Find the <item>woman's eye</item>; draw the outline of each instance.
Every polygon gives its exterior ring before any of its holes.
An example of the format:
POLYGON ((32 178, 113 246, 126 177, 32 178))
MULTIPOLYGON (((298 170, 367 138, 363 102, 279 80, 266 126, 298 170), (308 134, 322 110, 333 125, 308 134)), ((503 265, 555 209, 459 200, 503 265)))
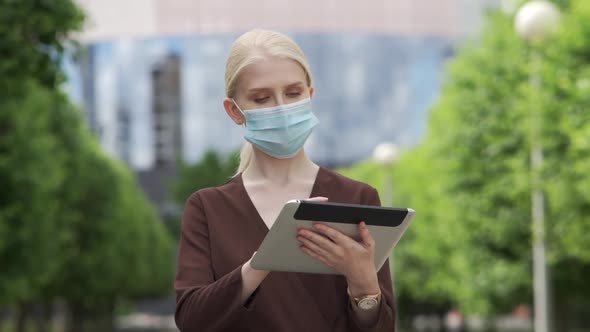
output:
POLYGON ((289 92, 288 94, 287 92, 287 96, 292 97, 297 97, 301 95, 301 92, 289 92))
POLYGON ((254 101, 257 103, 262 103, 268 100, 269 98, 268 96, 266 97, 255 98, 254 101))

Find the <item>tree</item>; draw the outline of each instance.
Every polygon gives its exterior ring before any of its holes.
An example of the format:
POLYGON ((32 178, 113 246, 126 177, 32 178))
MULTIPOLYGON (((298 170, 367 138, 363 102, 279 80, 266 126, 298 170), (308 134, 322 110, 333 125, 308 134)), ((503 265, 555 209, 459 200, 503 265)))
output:
POLYGON ((590 107, 590 29, 590 2, 577 0, 570 1, 570 5, 562 20, 563 27, 552 44, 542 50, 546 59, 542 71, 544 84, 542 93, 535 96, 544 114, 544 141, 546 160, 543 172, 549 214, 548 223, 548 242, 550 246, 549 257, 551 264, 552 283, 558 329, 566 331, 572 328, 571 321, 578 317, 585 317, 589 315, 590 291, 585 276, 590 273, 590 245, 584 236, 590 229, 590 178, 588 171, 590 164, 590 117, 587 112, 590 107))
POLYGON ((58 210, 59 203, 56 196, 65 175, 58 145, 49 128, 49 112, 39 111, 56 102, 57 98, 48 90, 30 81, 25 84, 27 93, 22 99, 10 99, 0 101, 0 186, 2 190, 0 194, 0 265, 2 269, 0 276, 0 303, 7 304, 18 303, 20 308, 16 331, 22 331, 25 317, 31 302, 39 297, 41 290, 59 273, 63 263, 61 247, 64 235, 61 231, 58 210))
POLYGON ((497 13, 490 16, 479 43, 463 49, 449 67, 449 77, 431 116, 429 134, 425 144, 430 145, 431 164, 441 163, 443 167, 442 177, 443 193, 449 197, 450 207, 462 213, 448 226, 466 231, 468 250, 462 251, 467 264, 457 277, 474 292, 466 297, 459 293, 455 296, 463 310, 490 313, 507 310, 518 301, 528 302, 530 285, 530 189, 528 169, 527 91, 527 68, 523 60, 527 54, 520 40, 514 35, 511 19, 497 13))
MULTIPOLYGON (((200 162, 193 165, 186 165, 183 161, 179 161, 179 176, 171 185, 171 191, 175 200, 178 205, 183 206, 191 193, 203 188, 221 185, 228 181, 235 173, 239 164, 239 153, 233 153, 224 158, 213 150, 209 150, 203 156, 200 162)), ((170 220, 169 219, 168 224, 171 229, 171 233, 178 238, 180 234, 180 217, 170 220)))
POLYGON ((46 88, 55 89, 64 81, 65 77, 61 68, 61 60, 68 48, 75 45, 70 37, 73 32, 81 28, 84 17, 82 12, 72 0, 0 0, 0 53, 2 57, 0 64, 0 91, 2 99, 8 96, 13 96, 23 93, 22 83, 30 80, 34 80, 46 88))
POLYGON ((68 260, 60 278, 55 280, 59 295, 64 296, 72 312, 71 331, 83 331, 94 326, 99 330, 108 330, 113 328, 113 320, 116 307, 121 300, 165 295, 169 293, 173 275, 172 241, 163 224, 137 184, 136 180, 127 167, 107 157, 86 130, 78 133, 80 145, 72 163, 68 179, 70 194, 65 201, 66 209, 74 212, 68 228, 74 233, 70 243, 68 260))
MULTIPOLYGON (((18 305, 17 331, 22 331, 32 302, 46 303, 46 314, 56 298, 65 298, 73 314, 71 329, 78 332, 92 327, 83 320, 91 320, 89 313, 100 318, 99 331, 112 330, 114 309, 120 300, 168 294, 172 282, 173 264, 171 238, 127 167, 109 157, 103 152, 78 111, 59 88, 65 77, 61 68, 63 54, 75 52, 75 43, 69 36, 83 23, 83 14, 72 0, 0 0, 0 15, 3 23, 0 27, 0 51, 3 56, 0 66, 0 217, 0 305, 18 305)), ((40 331, 47 331, 46 320, 37 326, 40 331)))
POLYGON ((543 120, 542 133, 545 161, 542 173, 547 202, 546 221, 549 264, 551 268, 555 308, 559 308, 560 330, 567 331, 571 313, 588 306, 590 290, 583 276, 588 274, 590 264, 588 242, 581 239, 590 229, 589 161, 590 157, 590 117, 585 113, 590 105, 590 57, 590 3, 578 0, 564 4, 563 28, 552 41, 543 45, 527 45, 515 36, 511 17, 498 13, 491 13, 479 39, 464 46, 448 66, 446 81, 430 115, 427 136, 418 147, 404 155, 393 171, 397 203, 414 207, 417 211, 417 218, 396 250, 396 269, 404 271, 396 281, 400 291, 417 300, 424 299, 437 302, 449 300, 466 313, 492 314, 509 310, 515 303, 532 303, 530 185, 530 135, 529 120, 531 107, 541 113, 543 120), (537 52, 543 60, 540 91, 531 90, 529 78, 532 69, 528 60, 533 52, 537 52))
POLYGON ((590 200, 579 192, 581 183, 586 183, 590 178, 580 167, 587 165, 588 149, 575 143, 588 138, 584 128, 589 118, 579 113, 588 107, 588 100, 575 83, 587 76, 588 53, 590 6, 582 1, 571 1, 569 6, 564 8, 563 27, 552 43, 528 47, 514 35, 511 18, 498 14, 492 15, 479 45, 462 51, 450 67, 449 79, 433 111, 428 142, 434 147, 432 157, 434 162, 448 160, 446 174, 449 195, 454 206, 463 212, 461 224, 469 230, 469 243, 475 250, 471 251, 468 274, 475 277, 472 287, 490 299, 487 310, 492 311, 504 310, 515 301, 529 302, 531 297, 530 216, 530 172, 529 159, 530 143, 529 112, 532 107, 543 117, 542 142, 545 152, 545 164, 543 175, 547 200, 547 240, 550 266, 555 273, 552 281, 556 300, 563 296, 559 294, 573 285, 588 290, 577 275, 588 271, 588 246, 576 235, 590 227, 587 211, 590 200), (537 52, 543 59, 541 91, 532 90, 529 81, 531 52, 537 52), (569 129, 568 124, 573 125, 581 130, 569 129), (566 266, 569 274, 560 273, 566 266))
POLYGON ((421 145, 410 152, 404 153, 398 163, 387 170, 371 161, 362 162, 350 168, 338 170, 343 174, 370 184, 382 192, 384 172, 392 172, 393 202, 381 202, 400 207, 411 207, 417 211, 416 217, 392 253, 390 262, 395 285, 395 296, 399 314, 400 326, 411 329, 411 318, 416 315, 428 313, 443 316, 451 307, 457 287, 467 292, 471 290, 461 287, 462 283, 456 271, 464 268, 465 262, 462 257, 456 254, 459 245, 463 243, 462 239, 465 235, 448 226, 453 222, 453 211, 442 192, 444 188, 440 183, 431 180, 435 178, 440 179, 439 168, 429 163, 427 146, 421 145), (438 214, 437 211, 445 211, 445 214, 438 214))

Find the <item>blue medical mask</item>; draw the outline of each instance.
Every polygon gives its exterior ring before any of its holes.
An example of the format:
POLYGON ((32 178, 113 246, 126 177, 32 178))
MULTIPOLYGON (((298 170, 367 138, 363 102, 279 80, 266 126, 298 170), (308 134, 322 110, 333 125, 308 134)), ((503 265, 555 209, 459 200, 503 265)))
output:
POLYGON ((310 135, 313 129, 319 122, 312 112, 311 105, 311 99, 309 98, 294 103, 272 107, 242 111, 233 98, 232 100, 236 106, 245 117, 245 126, 246 132, 244 138, 248 141, 267 154, 279 159, 285 159, 293 157, 303 146, 310 135))

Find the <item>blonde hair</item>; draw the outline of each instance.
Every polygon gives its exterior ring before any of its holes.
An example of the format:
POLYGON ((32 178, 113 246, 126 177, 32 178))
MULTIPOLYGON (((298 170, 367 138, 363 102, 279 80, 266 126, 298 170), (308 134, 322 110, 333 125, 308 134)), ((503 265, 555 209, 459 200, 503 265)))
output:
MULTIPOLYGON (((290 59, 298 63, 303 69, 306 75, 306 79, 307 85, 311 87, 312 79, 310 68, 302 50, 293 40, 285 35, 278 32, 267 30, 256 29, 245 33, 236 39, 230 50, 225 69, 225 92, 227 98, 234 98, 241 73, 247 66, 257 62, 266 60, 269 57, 276 57, 290 59)), ((240 162, 237 170, 237 174, 241 173, 247 168, 251 161, 253 153, 253 148, 251 144, 247 142, 241 149, 240 154, 240 162)))

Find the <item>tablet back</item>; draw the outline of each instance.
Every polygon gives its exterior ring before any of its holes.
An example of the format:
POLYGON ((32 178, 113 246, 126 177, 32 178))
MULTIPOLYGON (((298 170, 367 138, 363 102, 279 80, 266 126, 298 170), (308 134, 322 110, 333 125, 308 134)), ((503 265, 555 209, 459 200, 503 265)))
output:
POLYGON ((349 204, 294 200, 286 203, 258 250, 251 263, 252 268, 263 270, 331 274, 338 274, 338 272, 319 261, 305 254, 300 248, 300 244, 296 237, 299 228, 313 229, 313 222, 320 222, 334 228, 347 235, 358 240, 360 239, 356 225, 361 221, 365 221, 371 234, 375 240, 375 265, 378 271, 387 259, 391 250, 397 243, 412 220, 415 213, 412 209, 402 208, 391 208, 349 204))

